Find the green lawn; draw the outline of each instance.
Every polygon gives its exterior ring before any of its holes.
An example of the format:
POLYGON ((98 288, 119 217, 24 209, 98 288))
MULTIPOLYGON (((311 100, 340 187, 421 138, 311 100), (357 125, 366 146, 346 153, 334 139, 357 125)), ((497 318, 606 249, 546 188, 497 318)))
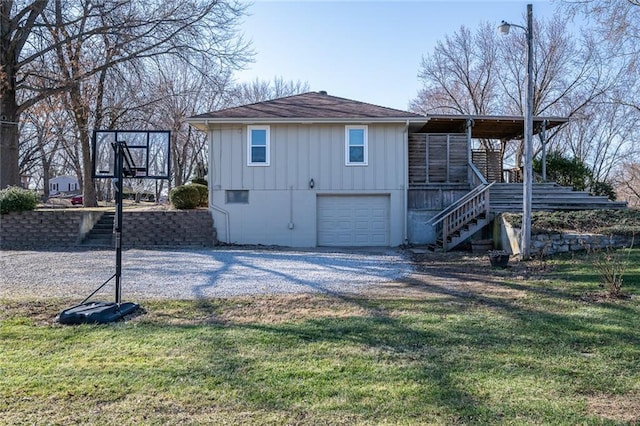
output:
POLYGON ((28 302, 15 300, 0 300, 0 424, 496 424, 623 424, 640 422, 640 250, 633 250, 624 290, 633 297, 613 300, 602 297, 597 276, 584 256, 548 260, 530 279, 522 277, 520 268, 487 273, 487 290, 430 284, 428 278, 412 277, 366 297, 294 296, 271 296, 202 301, 144 302, 145 314, 126 322, 108 325, 60 326, 50 319, 71 301, 28 302))

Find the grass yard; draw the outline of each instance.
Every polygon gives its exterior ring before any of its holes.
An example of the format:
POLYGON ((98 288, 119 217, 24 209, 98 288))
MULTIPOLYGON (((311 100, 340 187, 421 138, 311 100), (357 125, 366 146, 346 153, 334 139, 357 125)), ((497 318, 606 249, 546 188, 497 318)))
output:
POLYGON ((418 272, 402 281, 383 285, 367 296, 290 295, 192 301, 143 301, 145 313, 126 322, 107 325, 60 326, 51 319, 72 300, 33 301, 0 300, 0 424, 491 424, 638 424, 640 420, 640 250, 633 250, 623 289, 630 297, 609 300, 598 285, 598 278, 585 255, 517 264, 506 270, 489 270, 487 259, 457 255, 419 258, 418 272))

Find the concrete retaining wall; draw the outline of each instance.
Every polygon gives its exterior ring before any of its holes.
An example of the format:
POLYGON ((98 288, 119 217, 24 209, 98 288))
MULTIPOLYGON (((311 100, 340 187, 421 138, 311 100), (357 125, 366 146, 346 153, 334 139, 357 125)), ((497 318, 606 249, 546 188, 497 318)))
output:
MULTIPOLYGON (((30 249, 61 247, 81 247, 82 240, 102 215, 104 211, 70 210, 37 210, 24 212, 16 212, 0 215, 0 249, 30 249)), ((186 211, 153 211, 139 212, 125 211, 123 215, 123 248, 170 246, 183 246, 210 247, 216 244, 216 235, 212 217, 208 210, 188 210, 186 211)))

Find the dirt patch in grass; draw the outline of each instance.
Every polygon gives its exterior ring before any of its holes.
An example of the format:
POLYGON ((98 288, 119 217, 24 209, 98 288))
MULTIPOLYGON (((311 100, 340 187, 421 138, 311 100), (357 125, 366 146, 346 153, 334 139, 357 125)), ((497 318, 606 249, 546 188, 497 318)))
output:
POLYGON ((320 318, 342 318, 358 316, 367 316, 371 314, 370 310, 365 307, 353 302, 351 298, 346 298, 313 295, 309 294, 273 296, 234 299, 234 304, 227 307, 221 315, 223 320, 239 324, 257 323, 270 324, 299 321, 320 318))
POLYGON ((4 320, 8 318, 19 316, 28 318, 36 325, 50 325, 56 323, 55 318, 60 311, 71 306, 68 302, 61 301, 61 300, 52 299, 50 300, 23 300, 11 301, 0 303, 0 320, 4 320))
POLYGON ((599 394, 588 397, 587 402, 589 414, 600 417, 604 419, 619 422, 624 422, 631 425, 636 425, 640 424, 640 393, 616 395, 599 394))
POLYGON ((191 301, 163 302, 161 309, 156 309, 156 302, 148 302, 144 304, 145 314, 132 319, 136 321, 177 325, 212 325, 245 324, 275 324, 322 318, 342 318, 371 315, 372 311, 363 304, 355 302, 349 296, 329 296, 314 294, 297 294, 293 295, 271 295, 247 296, 224 299, 206 299, 191 301))
POLYGON ((507 268, 492 268, 487 256, 472 255, 464 252, 427 252, 410 255, 416 271, 398 282, 383 284, 375 289, 374 295, 418 297, 446 297, 453 296, 472 299, 479 297, 485 298, 489 297, 515 299, 526 296, 525 291, 514 286, 505 285, 507 281, 516 281, 528 279, 541 274, 546 266, 543 262, 520 262, 512 258, 507 268))
POLYGON ((594 303, 603 303, 620 300, 630 300, 633 296, 629 294, 624 293, 617 295, 612 295, 608 293, 604 292, 589 292, 591 293, 586 293, 580 296, 579 299, 585 302, 594 303))

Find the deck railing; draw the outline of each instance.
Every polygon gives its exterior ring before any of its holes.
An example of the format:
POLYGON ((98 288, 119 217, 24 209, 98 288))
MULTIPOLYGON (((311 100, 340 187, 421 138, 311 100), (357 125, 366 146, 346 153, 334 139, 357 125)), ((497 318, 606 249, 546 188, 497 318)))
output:
POLYGON ((490 201, 489 190, 493 183, 489 184, 481 184, 476 187, 466 195, 448 207, 430 220, 430 223, 436 227, 436 229, 441 228, 443 249, 448 250, 449 237, 453 235, 482 215, 489 216, 490 201))
POLYGON ((469 161, 468 166, 470 170, 470 182, 474 185, 480 185, 484 184, 485 185, 489 183, 485 177, 476 166, 476 165, 469 161))

